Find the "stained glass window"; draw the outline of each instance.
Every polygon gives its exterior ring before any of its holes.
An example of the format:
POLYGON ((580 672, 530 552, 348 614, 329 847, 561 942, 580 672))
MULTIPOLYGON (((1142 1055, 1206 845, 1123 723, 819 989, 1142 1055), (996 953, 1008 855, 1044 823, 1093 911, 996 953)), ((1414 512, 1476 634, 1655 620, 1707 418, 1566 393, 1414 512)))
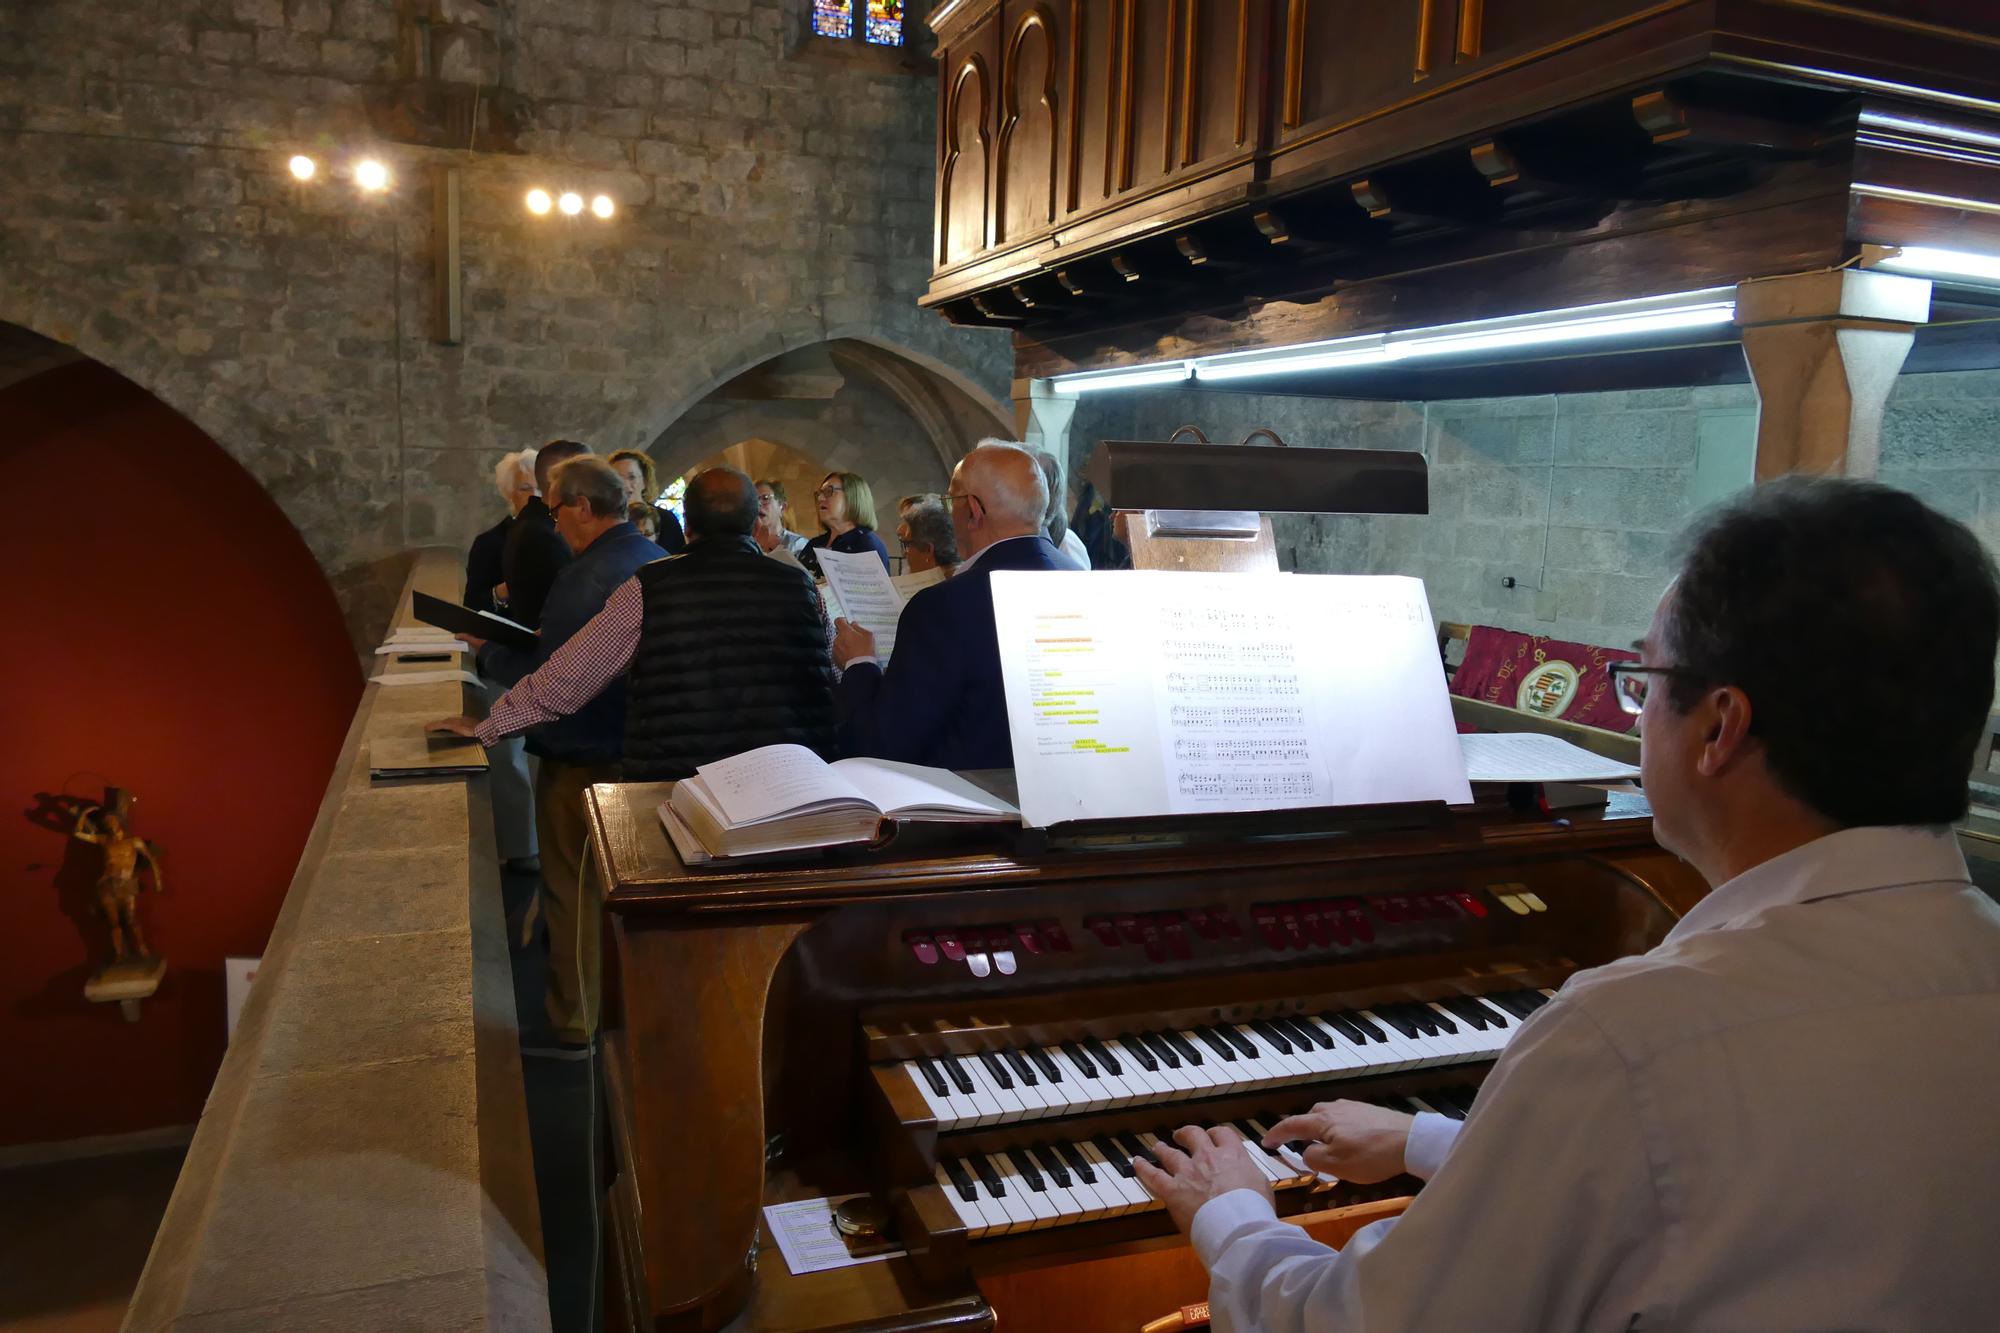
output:
POLYGON ((667 486, 656 502, 657 506, 669 509, 685 530, 684 498, 688 483, 688 478, 683 476, 676 479, 667 486))
POLYGON ((901 46, 903 39, 904 0, 868 0, 865 39, 870 43, 889 46, 901 46))
POLYGON ((847 38, 853 34, 853 0, 813 0, 813 29, 816 35, 837 38, 847 38))

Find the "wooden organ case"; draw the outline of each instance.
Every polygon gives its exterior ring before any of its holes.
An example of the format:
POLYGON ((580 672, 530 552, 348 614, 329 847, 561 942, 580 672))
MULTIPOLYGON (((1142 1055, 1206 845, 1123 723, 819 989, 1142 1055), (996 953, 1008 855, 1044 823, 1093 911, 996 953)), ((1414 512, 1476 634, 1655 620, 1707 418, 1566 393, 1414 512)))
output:
MULTIPOLYGON (((1189 1123, 1256 1121, 1339 1095, 1462 1112, 1510 1027, 1573 971, 1653 946, 1703 890, 1691 870, 1655 847, 1645 813, 1612 808, 1564 822, 1492 801, 1397 821, 1326 813, 1095 832, 1031 850, 1022 832, 910 830, 887 849, 782 866, 690 870, 677 859, 655 813, 665 784, 598 786, 588 795, 613 944, 605 1063, 613 1161, 605 1234, 614 1329, 1126 1329, 1205 1292, 1205 1276, 1161 1210, 1135 1210, 1106 1160, 1139 1135, 1189 1123), (868 1191, 891 1208, 904 1258, 794 1277, 760 1223, 763 1204, 868 1191), (1012 1225, 969 1204, 990 1194, 983 1165, 1048 1170, 1091 1168, 1108 1188, 1012 1225)), ((1336 1244, 1361 1223, 1395 1211, 1415 1180, 1371 1188, 1280 1189, 1280 1210, 1336 1244)))

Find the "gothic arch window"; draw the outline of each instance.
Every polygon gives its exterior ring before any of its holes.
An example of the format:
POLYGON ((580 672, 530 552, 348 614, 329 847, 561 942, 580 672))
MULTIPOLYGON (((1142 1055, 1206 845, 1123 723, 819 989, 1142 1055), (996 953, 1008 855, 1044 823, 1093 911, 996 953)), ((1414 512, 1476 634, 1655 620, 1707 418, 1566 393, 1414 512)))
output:
POLYGON ((812 0, 811 31, 815 37, 843 41, 858 40, 865 44, 886 47, 902 47, 907 37, 904 0, 812 0))

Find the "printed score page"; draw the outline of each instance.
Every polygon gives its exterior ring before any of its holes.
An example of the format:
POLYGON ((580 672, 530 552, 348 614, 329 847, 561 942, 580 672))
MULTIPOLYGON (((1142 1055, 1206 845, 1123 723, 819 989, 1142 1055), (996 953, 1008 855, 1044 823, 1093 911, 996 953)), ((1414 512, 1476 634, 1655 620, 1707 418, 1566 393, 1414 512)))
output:
POLYGON ((1437 800, 1465 803, 1470 796, 1422 582, 1410 578, 1111 571, 1055 574, 997 571, 991 577, 1023 821, 1033 827, 1070 820, 1437 800))
POLYGON ((876 656, 886 663, 893 653, 898 622, 905 598, 892 582, 879 557, 872 552, 845 553, 823 548, 819 553, 821 567, 841 616, 870 631, 875 636, 876 656))

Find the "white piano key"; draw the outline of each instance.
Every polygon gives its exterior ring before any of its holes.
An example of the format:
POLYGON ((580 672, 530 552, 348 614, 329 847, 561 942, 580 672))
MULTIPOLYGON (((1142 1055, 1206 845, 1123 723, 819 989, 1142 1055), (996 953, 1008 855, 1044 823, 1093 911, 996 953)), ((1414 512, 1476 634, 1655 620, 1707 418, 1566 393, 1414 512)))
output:
POLYGON ((959 1106, 955 1105, 950 1093, 940 1094, 934 1091, 919 1064, 915 1060, 903 1062, 903 1072, 920 1095, 940 1130, 956 1129, 965 1122, 959 1106))
POLYGON ((1129 1082, 1144 1090, 1146 1095, 1141 1101, 1158 1101, 1171 1100, 1187 1090, 1163 1077, 1164 1071, 1158 1068, 1149 1071, 1133 1052, 1120 1039, 1106 1039, 1102 1043, 1118 1060, 1129 1082))
POLYGON ((1049 1168, 1042 1155, 1028 1148, 1016 1149, 1036 1166, 1044 1187, 1042 1192, 1055 1208, 1057 1224, 1073 1224, 1088 1220, 1095 1211, 1094 1201, 1087 1203, 1070 1187, 1061 1184, 1049 1168))
POLYGON ((989 1161, 1001 1179, 1009 1196, 1018 1198, 1030 1215, 1029 1229, 1046 1229, 1059 1221, 1058 1209, 1046 1192, 1032 1189, 1024 1176, 1005 1153, 989 1154, 989 1161))
MULTIPOLYGON (((989 1170, 1002 1186, 999 1196, 987 1195, 989 1201, 1000 1203, 1008 1218, 1010 1231, 1024 1231, 1034 1229, 1045 1223, 1038 1221, 1036 1212, 1031 1203, 1022 1196, 1028 1192, 1024 1183, 1019 1180, 1008 1163, 996 1154, 985 1154, 984 1159, 989 1170)), ((987 1188, 983 1180, 980 1191, 985 1194, 987 1188)))
POLYGON ((1124 1212, 1143 1211, 1152 1200, 1152 1196, 1134 1176, 1129 1177, 1119 1171, 1094 1143, 1083 1141, 1074 1146, 1090 1161, 1101 1185, 1107 1185, 1122 1203, 1124 1212))
POLYGON ((995 1228, 984 1207, 977 1199, 977 1187, 975 1183, 975 1200, 966 1201, 941 1162, 935 1169, 935 1177, 940 1189, 958 1217, 970 1238, 980 1238, 992 1232, 995 1228))
POLYGON ((957 1068, 968 1077, 973 1090, 969 1093, 959 1091, 955 1083, 951 1085, 957 1103, 970 1111, 970 1118, 967 1123, 974 1127, 997 1123, 1003 1118, 1004 1109, 979 1078, 974 1066, 977 1062, 970 1057, 954 1056, 957 1068))
POLYGON ((1000 1109, 995 1123, 1012 1123, 1025 1118, 1026 1112, 1019 1098, 1014 1091, 1000 1087, 983 1059, 975 1056, 964 1059, 962 1066, 988 1099, 1000 1109))

